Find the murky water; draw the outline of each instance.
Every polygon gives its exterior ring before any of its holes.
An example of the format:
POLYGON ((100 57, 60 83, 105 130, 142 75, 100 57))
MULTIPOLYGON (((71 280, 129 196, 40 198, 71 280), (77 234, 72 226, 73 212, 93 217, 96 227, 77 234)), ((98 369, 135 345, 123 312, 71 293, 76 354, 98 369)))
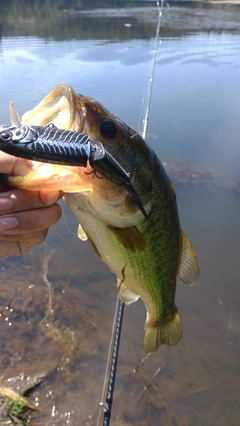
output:
MULTIPOLYGON (((201 277, 192 289, 178 282, 176 302, 183 320, 184 338, 177 347, 162 347, 141 366, 137 373, 132 372, 144 356, 142 344, 146 309, 140 301, 128 307, 125 312, 111 425, 214 426, 238 426, 240 422, 239 390, 240 386, 239 354, 240 350, 239 277, 240 227, 239 222, 240 144, 240 9, 236 7, 181 8, 170 6, 164 13, 155 76, 147 139, 164 163, 176 187, 182 227, 194 244, 202 269, 201 277)), ((34 421, 43 424, 96 425, 116 297, 116 279, 94 254, 88 242, 80 242, 75 235, 77 223, 65 207, 64 216, 51 230, 46 243, 21 256, 1 260, 0 310, 0 373, 5 379, 23 373, 30 376, 45 374, 45 378, 31 398, 37 398, 42 411, 34 416, 34 421), (44 262, 51 249, 55 249, 48 261, 48 281, 43 279, 44 262)), ((19 10, 1 6, 3 19, 0 47, 0 122, 9 124, 8 103, 11 99, 21 114, 32 107, 59 82, 69 83, 75 91, 96 98, 113 113, 140 131, 153 52, 156 19, 154 9, 102 11, 92 11, 88 14, 61 12, 52 6, 43 19, 43 11, 19 10)))

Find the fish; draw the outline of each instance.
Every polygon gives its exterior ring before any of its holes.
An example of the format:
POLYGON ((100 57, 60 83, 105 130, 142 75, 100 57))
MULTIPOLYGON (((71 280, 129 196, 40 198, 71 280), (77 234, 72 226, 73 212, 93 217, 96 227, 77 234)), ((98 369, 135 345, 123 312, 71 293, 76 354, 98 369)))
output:
POLYGON ((116 276, 119 298, 126 304, 130 304, 141 298, 146 308, 146 318, 143 345, 146 353, 154 353, 162 344, 175 345, 182 339, 182 320, 175 303, 177 275, 185 284, 191 285, 197 280, 200 270, 198 260, 192 245, 181 228, 178 211, 175 189, 158 157, 137 132, 111 113, 99 102, 89 97, 76 93, 68 84, 58 84, 37 106, 23 115, 22 123, 29 126, 46 126, 52 123, 59 128, 89 135, 90 139, 99 141, 128 174, 143 204, 147 217, 139 208, 135 199, 122 187, 106 177, 100 170, 94 170, 88 162, 86 167, 56 165, 37 163, 34 171, 23 177, 8 177, 8 184, 29 190, 44 189, 62 189, 65 193, 64 200, 79 222, 78 235, 81 240, 89 240, 95 252, 116 276))

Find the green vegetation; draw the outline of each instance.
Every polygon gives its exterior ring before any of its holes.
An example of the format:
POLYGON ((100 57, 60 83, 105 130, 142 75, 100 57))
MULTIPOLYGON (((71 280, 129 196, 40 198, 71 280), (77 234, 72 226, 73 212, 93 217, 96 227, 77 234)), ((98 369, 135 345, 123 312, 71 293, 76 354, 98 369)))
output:
POLYGON ((11 419, 13 424, 25 425, 25 422, 24 415, 26 412, 27 407, 26 406, 22 401, 20 397, 18 399, 14 400, 7 400, 5 404, 5 408, 7 416, 10 420, 11 419))
POLYGON ((26 399, 23 395, 24 393, 20 394, 20 395, 11 389, 0 385, 0 424, 8 424, 26 426, 29 424, 27 420, 30 410, 36 410, 37 408, 26 399))

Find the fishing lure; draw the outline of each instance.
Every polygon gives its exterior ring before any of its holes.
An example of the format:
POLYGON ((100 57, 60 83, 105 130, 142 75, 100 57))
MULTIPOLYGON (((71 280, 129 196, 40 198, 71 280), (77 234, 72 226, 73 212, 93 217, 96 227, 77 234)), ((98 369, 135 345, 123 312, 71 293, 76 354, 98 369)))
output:
POLYGON ((59 129, 52 123, 44 127, 40 126, 15 125, 9 126, 0 126, 0 150, 15 156, 27 159, 54 164, 77 166, 81 166, 86 167, 88 160, 93 170, 99 172, 108 179, 117 185, 122 186, 130 195, 134 197, 143 215, 148 219, 148 216, 145 210, 142 202, 130 179, 130 176, 111 154, 105 149, 101 142, 95 140, 91 140, 88 135, 71 131, 59 129))

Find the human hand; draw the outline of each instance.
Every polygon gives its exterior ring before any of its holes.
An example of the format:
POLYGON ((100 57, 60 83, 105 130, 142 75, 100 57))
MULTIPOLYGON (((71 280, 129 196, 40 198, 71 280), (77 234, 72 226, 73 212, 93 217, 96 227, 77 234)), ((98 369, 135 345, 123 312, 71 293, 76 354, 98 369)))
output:
MULTIPOLYGON (((37 191, 31 192, 19 189, 10 189, 0 185, 0 257, 11 255, 15 255, 22 254, 32 246, 40 243, 46 238, 49 227, 59 220, 61 216, 61 207, 56 203, 64 194, 60 191, 37 191)), ((0 151, 0 173, 4 173, 10 175, 24 175, 28 173, 33 169, 33 165, 32 161, 13 157, 0 151)))

